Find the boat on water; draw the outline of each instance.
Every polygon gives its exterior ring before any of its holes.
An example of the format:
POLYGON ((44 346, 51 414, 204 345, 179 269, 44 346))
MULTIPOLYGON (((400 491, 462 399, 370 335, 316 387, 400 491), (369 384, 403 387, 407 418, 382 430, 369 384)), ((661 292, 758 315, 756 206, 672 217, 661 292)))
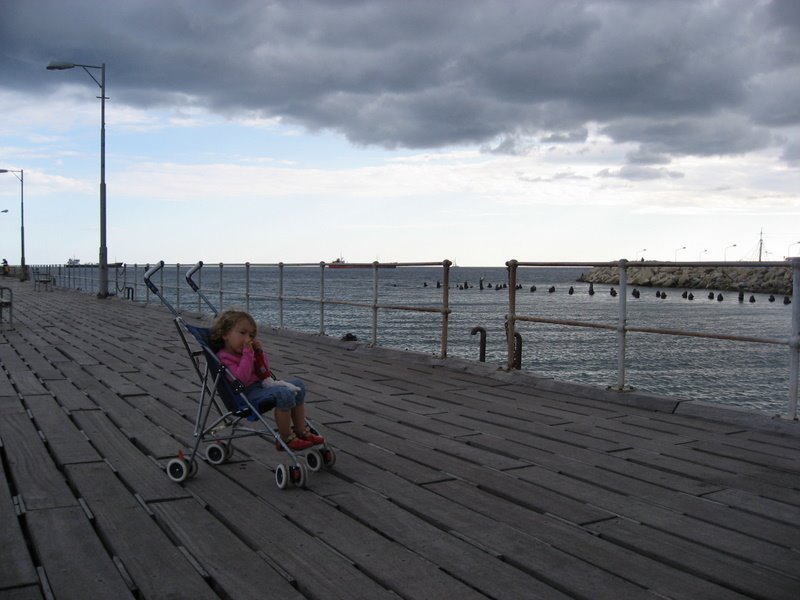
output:
MULTIPOLYGON (((341 256, 326 264, 327 268, 335 269, 356 268, 371 268, 373 263, 348 263, 341 256)), ((378 268, 396 268, 396 264, 385 263, 378 265, 378 268)))

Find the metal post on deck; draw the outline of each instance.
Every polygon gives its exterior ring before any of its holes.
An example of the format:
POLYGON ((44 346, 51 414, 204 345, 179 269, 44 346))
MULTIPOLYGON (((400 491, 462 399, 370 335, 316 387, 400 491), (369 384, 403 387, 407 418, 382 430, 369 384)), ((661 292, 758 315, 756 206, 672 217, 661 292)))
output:
POLYGON ((219 281, 219 298, 218 309, 220 313, 224 311, 224 301, 223 296, 224 298, 223 283, 223 269, 224 265, 221 261, 218 266, 219 266, 218 283, 219 281))
POLYGON ((518 261, 514 259, 506 262, 508 273, 509 307, 506 323, 507 329, 506 333, 507 339, 507 369, 510 371, 514 369, 515 363, 515 322, 516 300, 516 288, 518 261))
POLYGON ((377 333, 378 311, 378 262, 373 260, 373 293, 372 316, 372 345, 377 346, 377 333))
POLYGON ((175 271, 176 279, 176 303, 177 311, 180 312, 181 308, 180 302, 181 294, 181 288, 180 263, 176 263, 175 271))
POLYGON ((284 279, 284 263, 280 262, 278 265, 279 269, 279 293, 278 297, 279 311, 279 324, 280 328, 283 328, 284 318, 283 301, 284 279))
POLYGON ((251 264, 249 262, 245 262, 245 299, 246 311, 250 313, 250 268, 251 264))
POLYGON ((446 259, 443 262, 443 279, 444 283, 442 295, 442 303, 443 307, 442 318, 441 349, 441 359, 447 358, 448 346, 449 318, 450 311, 449 306, 449 270, 452 262, 446 259))
POLYGON ((325 283, 324 279, 325 271, 325 262, 321 260, 319 264, 320 268, 320 335, 324 335, 325 333, 324 315, 325 307, 325 283))
POLYGON ((789 260, 792 267, 793 294, 792 295, 792 329, 789 341, 790 355, 790 372, 789 393, 786 418, 794 420, 797 419, 798 385, 798 380, 800 377, 800 258, 794 257, 789 260))
POLYGON ((617 332, 618 344, 618 358, 617 391, 623 391, 625 382, 626 335, 627 314, 626 310, 627 296, 627 265, 628 261, 625 259, 620 259, 619 264, 619 293, 618 316, 617 332))

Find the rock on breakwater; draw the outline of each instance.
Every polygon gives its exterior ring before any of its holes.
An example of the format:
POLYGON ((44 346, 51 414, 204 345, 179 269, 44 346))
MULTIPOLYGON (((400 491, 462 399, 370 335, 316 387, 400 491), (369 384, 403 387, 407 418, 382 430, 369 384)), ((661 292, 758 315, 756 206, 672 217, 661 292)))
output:
MULTIPOLYGON (((627 285, 694 289, 739 290, 759 293, 792 294, 792 272, 790 267, 756 267, 650 266, 645 262, 629 265, 627 273, 627 285)), ((578 281, 592 283, 619 284, 618 267, 595 267, 579 277, 578 281)))

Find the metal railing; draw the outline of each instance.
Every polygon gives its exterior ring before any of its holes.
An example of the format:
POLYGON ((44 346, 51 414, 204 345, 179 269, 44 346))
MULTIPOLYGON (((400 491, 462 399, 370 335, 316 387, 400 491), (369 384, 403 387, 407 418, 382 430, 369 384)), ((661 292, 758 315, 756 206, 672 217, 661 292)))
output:
MULTIPOLYGON (((800 258, 792 258, 786 262, 667 262, 647 261, 646 267, 708 267, 745 268, 791 267, 793 285, 791 330, 786 338, 772 338, 628 325, 628 269, 642 267, 640 263, 623 260, 608 262, 524 262, 513 260, 507 262, 508 312, 506 316, 507 368, 511 370, 521 368, 521 338, 515 324, 523 322, 598 329, 616 332, 616 385, 610 389, 625 391, 627 337, 629 333, 679 336, 785 346, 790 349, 789 387, 786 417, 797 419, 798 383, 800 376, 800 258), (567 319, 556 319, 516 313, 517 273, 520 267, 608 267, 617 269, 619 277, 618 305, 616 322, 601 323, 567 319)), ((215 263, 212 275, 205 278, 216 286, 203 287, 203 262, 192 265, 190 272, 205 295, 214 297, 219 311, 231 306, 244 307, 249 311, 254 302, 272 302, 278 306, 278 326, 283 329, 285 304, 289 302, 316 304, 319 310, 319 334, 326 334, 326 307, 337 305, 368 309, 371 313, 371 344, 378 344, 379 311, 390 310, 441 314, 440 358, 448 356, 448 329, 451 312, 449 294, 450 260, 439 262, 399 263, 346 263, 347 269, 372 269, 372 302, 358 302, 326 296, 326 274, 332 263, 215 263), (442 303, 434 306, 411 306, 382 303, 379 297, 379 274, 383 268, 420 267, 442 267, 442 303), (294 269, 319 269, 318 297, 285 294, 285 272, 294 269), (268 292, 259 274, 266 269, 277 270, 277 294, 268 292), (245 274, 235 285, 228 281, 225 273, 238 269, 245 274)), ((203 312, 204 306, 200 296, 186 286, 184 271, 190 266, 177 263, 158 270, 159 286, 177 309, 203 312)), ((132 301, 149 304, 154 298, 143 281, 144 274, 152 265, 116 264, 109 282, 113 281, 118 294, 132 301)), ((39 265, 55 278, 55 285, 95 293, 99 282, 98 265, 39 265)))
MULTIPOLYGON (((790 419, 797 419, 798 381, 800 374, 800 258, 790 258, 788 263, 792 269, 793 290, 791 331, 788 338, 764 338, 752 336, 742 336, 650 327, 628 326, 627 321, 627 278, 629 268, 641 268, 641 264, 623 259, 613 262, 580 263, 570 262, 524 262, 513 260, 507 261, 508 275, 509 305, 507 320, 507 369, 512 370, 517 365, 515 327, 517 322, 540 323, 609 330, 617 332, 617 384, 614 390, 625 391, 626 351, 626 337, 628 333, 643 333, 690 337, 787 346, 790 352, 789 390, 786 415, 790 419), (616 323, 600 323, 572 320, 546 318, 516 314, 517 274, 519 267, 586 267, 617 267, 619 276, 618 315, 616 323)), ((646 267, 747 267, 754 268, 785 267, 787 262, 667 262, 647 261, 646 267)))
MULTIPOLYGON (((326 297, 325 276, 331 263, 319 263, 231 264, 219 263, 215 264, 217 287, 207 287, 202 284, 204 263, 200 261, 187 271, 185 275, 181 273, 181 264, 167 265, 161 261, 159 268, 151 270, 150 276, 159 278, 158 288, 165 294, 178 312, 187 307, 200 313, 207 309, 218 313, 231 306, 243 307, 249 312, 256 301, 275 302, 278 308, 278 326, 283 329, 286 302, 317 304, 319 309, 319 335, 326 335, 326 306, 346 306, 371 310, 371 344, 378 345, 379 312, 388 310, 415 313, 441 314, 440 357, 447 358, 449 318, 451 311, 449 304, 449 273, 451 262, 447 260, 440 262, 389 263, 347 263, 346 269, 372 270, 372 302, 360 302, 326 297), (438 267, 442 268, 441 304, 430 306, 413 306, 381 302, 379 291, 379 273, 386 268, 421 267, 438 267), (285 278, 287 269, 319 269, 319 297, 291 295, 285 293, 285 278), (277 294, 266 293, 259 285, 263 286, 264 277, 258 277, 258 272, 268 269, 277 270, 277 294), (226 287, 225 270, 242 269, 244 276, 239 283, 240 287, 226 287), (166 273, 174 269, 174 285, 166 280, 173 277, 166 273), (188 294, 191 299, 189 304, 185 298, 188 294), (190 289, 188 293, 183 279, 190 289)), ((120 278, 123 288, 132 290, 130 299, 147 303, 151 302, 151 291, 142 283, 145 272, 150 271, 150 265, 140 266, 132 264, 131 269, 136 280, 129 283, 127 267, 124 272, 127 276, 120 278)))

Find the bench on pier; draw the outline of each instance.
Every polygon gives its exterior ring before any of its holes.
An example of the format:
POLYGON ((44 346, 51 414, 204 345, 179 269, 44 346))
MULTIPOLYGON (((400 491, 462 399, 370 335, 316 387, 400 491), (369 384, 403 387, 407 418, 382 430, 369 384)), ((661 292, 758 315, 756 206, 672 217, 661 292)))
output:
POLYGON ((8 311, 8 317, 6 320, 10 326, 13 326, 13 293, 11 288, 0 286, 0 327, 4 321, 3 312, 6 308, 8 311))
POLYGON ((33 271, 34 286, 34 290, 39 290, 40 285, 46 290, 52 290, 52 286, 55 282, 55 277, 48 272, 43 272, 35 268, 33 271))

